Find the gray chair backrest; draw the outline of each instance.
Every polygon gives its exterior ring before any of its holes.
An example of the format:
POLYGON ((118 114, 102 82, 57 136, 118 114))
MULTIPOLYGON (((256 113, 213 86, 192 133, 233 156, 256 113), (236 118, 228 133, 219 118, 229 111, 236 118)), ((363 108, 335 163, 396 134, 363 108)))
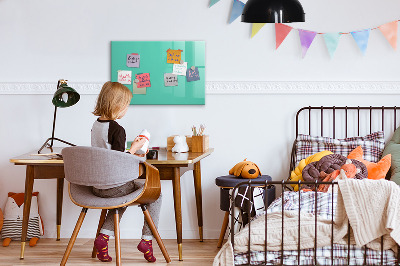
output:
POLYGON ((62 153, 64 164, 65 179, 72 183, 80 185, 101 187, 104 186, 118 186, 137 178, 139 175, 139 163, 145 161, 142 158, 126 153, 118 151, 110 150, 104 148, 76 146, 74 147, 63 148, 62 153))

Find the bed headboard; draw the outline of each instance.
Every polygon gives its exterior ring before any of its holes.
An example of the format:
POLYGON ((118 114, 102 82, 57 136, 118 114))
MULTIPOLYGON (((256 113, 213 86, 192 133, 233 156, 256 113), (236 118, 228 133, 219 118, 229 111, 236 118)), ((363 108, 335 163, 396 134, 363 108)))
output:
MULTIPOLYGON (((398 125, 397 117, 399 117, 396 112, 400 111, 400 107, 393 106, 389 107, 383 106, 379 107, 371 106, 367 107, 341 106, 332 106, 328 107, 320 106, 318 107, 312 106, 300 108, 296 115, 296 137, 300 134, 305 134, 317 136, 322 136, 336 138, 344 138, 358 136, 362 136, 377 131, 383 131, 386 140, 390 138, 392 134, 398 125)), ((296 167, 295 162, 295 144, 294 142, 291 157, 290 172, 296 167)))

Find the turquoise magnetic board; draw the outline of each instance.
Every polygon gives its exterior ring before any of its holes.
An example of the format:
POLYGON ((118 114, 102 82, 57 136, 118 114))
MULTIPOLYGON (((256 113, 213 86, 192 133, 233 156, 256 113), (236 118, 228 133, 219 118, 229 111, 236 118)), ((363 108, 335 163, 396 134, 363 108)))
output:
POLYGON ((133 93, 131 104, 144 105, 205 105, 205 41, 111 41, 111 81, 119 81, 129 88, 133 93), (180 75, 172 74, 176 68, 181 67, 183 62, 187 62, 187 70, 180 68, 180 75), (143 86, 149 86, 147 72, 150 77, 150 87, 140 87, 143 86), (180 64, 174 67, 174 63, 167 63, 172 61, 171 60, 180 64), (181 51, 174 54, 170 52, 181 51))

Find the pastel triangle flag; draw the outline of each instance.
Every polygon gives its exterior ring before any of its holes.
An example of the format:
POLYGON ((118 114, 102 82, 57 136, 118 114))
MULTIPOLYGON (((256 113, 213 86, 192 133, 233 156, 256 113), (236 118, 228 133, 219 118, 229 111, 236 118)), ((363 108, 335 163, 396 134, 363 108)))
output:
POLYGON ((241 16, 243 9, 245 5, 244 3, 238 0, 234 0, 233 3, 231 14, 229 21, 229 23, 231 23, 235 20, 240 16, 241 16))
POLYGON ((340 38, 342 34, 338 33, 324 33, 323 36, 329 53, 331 57, 332 58, 337 48, 339 41, 340 38))
POLYGON ((253 23, 252 26, 252 31, 251 38, 253 38, 266 23, 253 23))
POLYGON ((395 51, 397 47, 397 37, 398 25, 398 21, 392 21, 394 22, 387 23, 378 27, 383 34, 386 38, 395 51))
POLYGON ((211 7, 215 4, 221 0, 210 0, 209 8, 210 7, 211 7))
POLYGON ((301 41, 302 51, 302 57, 304 58, 307 52, 315 37, 317 33, 317 32, 310 31, 299 29, 300 43, 301 41))
POLYGON ((363 55, 365 54, 368 44, 369 37, 370 33, 370 29, 365 29, 367 30, 357 31, 351 32, 352 35, 357 44, 361 51, 363 55))
POLYGON ((292 29, 293 28, 284 24, 279 23, 275 23, 276 42, 276 49, 278 49, 278 48, 290 32, 292 29))

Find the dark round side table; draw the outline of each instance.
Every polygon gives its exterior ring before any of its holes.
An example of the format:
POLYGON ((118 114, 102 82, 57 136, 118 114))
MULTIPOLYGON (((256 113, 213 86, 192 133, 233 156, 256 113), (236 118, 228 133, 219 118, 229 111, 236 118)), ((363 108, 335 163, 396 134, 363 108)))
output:
MULTIPOLYGON (((273 181, 271 177, 267 175, 262 175, 254 179, 247 179, 230 175, 225 176, 216 177, 215 181, 216 185, 220 187, 220 209, 225 212, 225 214, 217 247, 220 248, 224 239, 229 220, 230 210, 230 190, 234 188, 237 185, 242 182, 246 182, 250 180, 252 181, 261 181, 265 182, 266 180, 273 181)), ((268 197, 267 202, 267 206, 275 200, 275 186, 271 186, 268 188, 268 197)))

